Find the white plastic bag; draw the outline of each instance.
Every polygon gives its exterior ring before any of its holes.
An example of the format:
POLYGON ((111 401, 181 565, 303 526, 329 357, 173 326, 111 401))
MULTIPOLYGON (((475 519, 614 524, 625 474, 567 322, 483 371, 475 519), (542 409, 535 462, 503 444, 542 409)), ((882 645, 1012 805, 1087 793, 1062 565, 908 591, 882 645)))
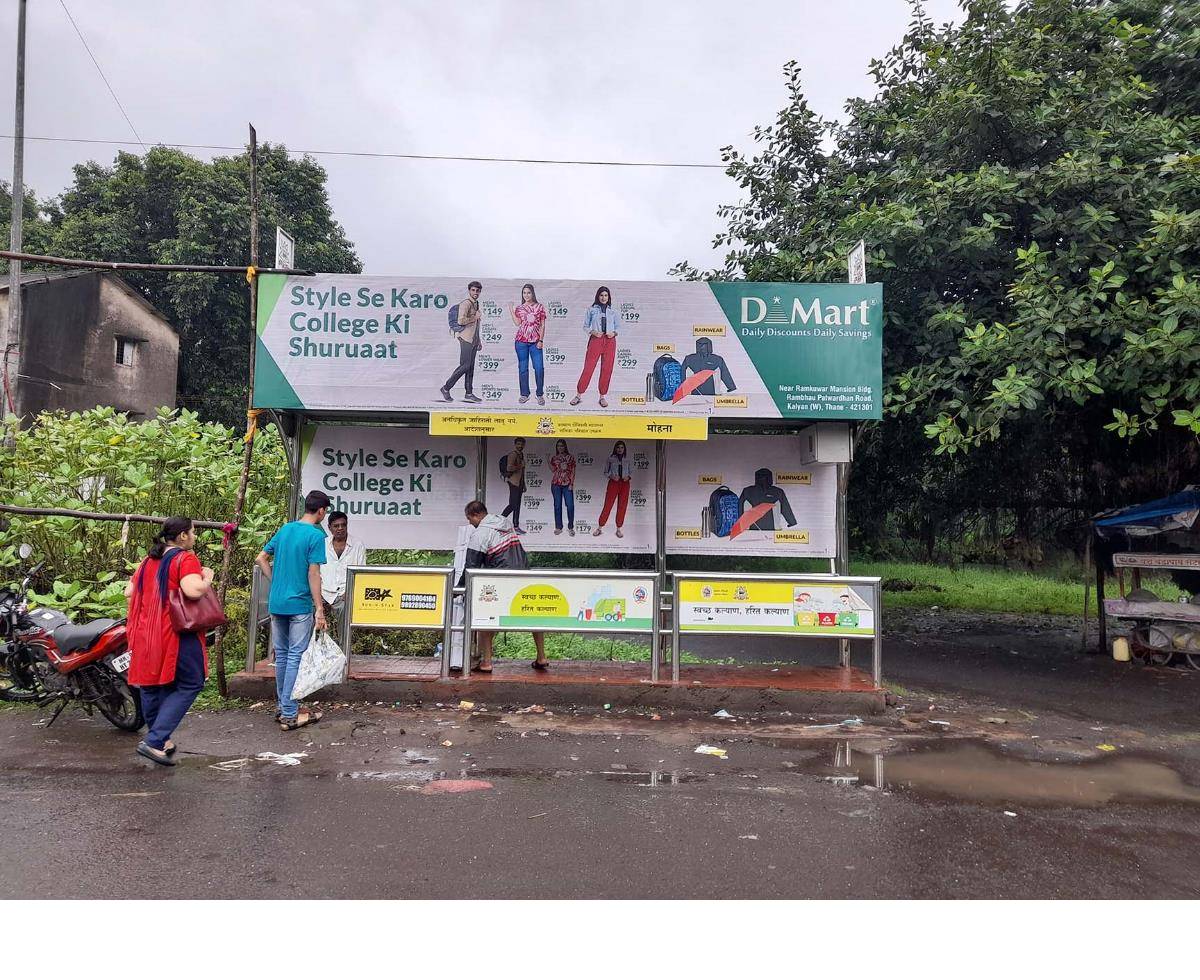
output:
POLYGON ((325 686, 341 682, 346 664, 346 656, 328 633, 324 630, 315 632, 312 639, 301 660, 292 694, 293 700, 300 700, 325 686))

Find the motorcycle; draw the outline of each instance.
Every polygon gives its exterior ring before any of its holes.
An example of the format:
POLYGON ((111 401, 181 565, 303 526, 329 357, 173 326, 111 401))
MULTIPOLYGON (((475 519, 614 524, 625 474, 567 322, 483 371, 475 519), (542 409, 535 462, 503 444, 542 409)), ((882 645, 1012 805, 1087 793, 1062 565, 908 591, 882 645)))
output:
MULTIPOLYGON (((60 611, 42 608, 29 610, 27 599, 29 584, 45 564, 40 562, 26 573, 19 587, 0 589, 0 700, 56 706, 46 726, 50 726, 68 705, 78 704, 90 715, 95 709, 118 729, 135 733, 145 723, 138 694, 126 681, 130 660, 124 619, 99 619, 77 626, 60 611)), ((22 544, 18 552, 23 562, 33 554, 29 544, 22 544)))

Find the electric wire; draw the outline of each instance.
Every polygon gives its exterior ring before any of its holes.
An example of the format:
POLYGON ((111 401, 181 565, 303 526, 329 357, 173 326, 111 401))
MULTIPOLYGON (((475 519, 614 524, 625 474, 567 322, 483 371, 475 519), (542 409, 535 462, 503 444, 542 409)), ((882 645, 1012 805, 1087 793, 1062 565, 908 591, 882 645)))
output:
POLYGON ((110 94, 135 137, 137 142, 143 149, 147 149, 146 145, 138 133, 125 109, 119 99, 83 34, 66 4, 65 0, 60 0, 61 5, 76 33, 105 84, 110 94))
MULTIPOLYGON (((716 170, 724 171, 728 165, 721 163, 534 158, 405 153, 378 151, 332 150, 288 148, 287 153, 294 155, 331 156, 407 160, 571 166, 716 170)), ((119 140, 25 135, 25 141, 123 146, 133 145, 133 141, 119 140)), ((246 150, 246 146, 173 142, 159 141, 152 145, 181 149, 241 152, 246 150)), ((0 134, 0 138, 13 139, 12 134, 0 134)), ((145 149, 147 145, 138 139, 138 143, 145 149)))

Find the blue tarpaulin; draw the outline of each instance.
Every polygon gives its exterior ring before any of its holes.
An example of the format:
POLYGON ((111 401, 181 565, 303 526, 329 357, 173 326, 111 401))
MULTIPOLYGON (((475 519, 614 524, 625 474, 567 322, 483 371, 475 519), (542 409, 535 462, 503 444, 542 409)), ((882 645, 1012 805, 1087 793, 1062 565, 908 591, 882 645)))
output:
POLYGON ((1200 513, 1200 488, 1189 487, 1185 490, 1167 497, 1121 509, 1095 521, 1099 533, 1119 531, 1135 535, 1145 535, 1174 530, 1185 530, 1194 526, 1200 513))

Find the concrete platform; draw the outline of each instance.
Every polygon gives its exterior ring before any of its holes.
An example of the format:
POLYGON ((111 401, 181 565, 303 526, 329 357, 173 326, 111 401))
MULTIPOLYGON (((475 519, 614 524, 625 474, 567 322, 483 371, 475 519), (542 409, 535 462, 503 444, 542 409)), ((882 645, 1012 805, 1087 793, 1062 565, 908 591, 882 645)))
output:
MULTIPOLYGON (((440 663, 432 657, 352 656, 348 683, 324 689, 313 700, 363 700, 396 702, 470 700, 491 704, 566 706, 615 705, 714 711, 722 707, 764 713, 785 711, 846 716, 880 714, 885 706, 885 691, 875 687, 868 672, 855 668, 749 664, 741 665, 683 665, 678 685, 667 678, 651 684, 648 662, 553 660, 549 671, 533 671, 526 660, 495 660, 492 675, 474 673, 466 679, 456 676, 444 681, 439 678, 440 663)), ((274 668, 261 661, 253 672, 243 671, 229 678, 230 692, 236 696, 263 700, 275 697, 274 668)))

